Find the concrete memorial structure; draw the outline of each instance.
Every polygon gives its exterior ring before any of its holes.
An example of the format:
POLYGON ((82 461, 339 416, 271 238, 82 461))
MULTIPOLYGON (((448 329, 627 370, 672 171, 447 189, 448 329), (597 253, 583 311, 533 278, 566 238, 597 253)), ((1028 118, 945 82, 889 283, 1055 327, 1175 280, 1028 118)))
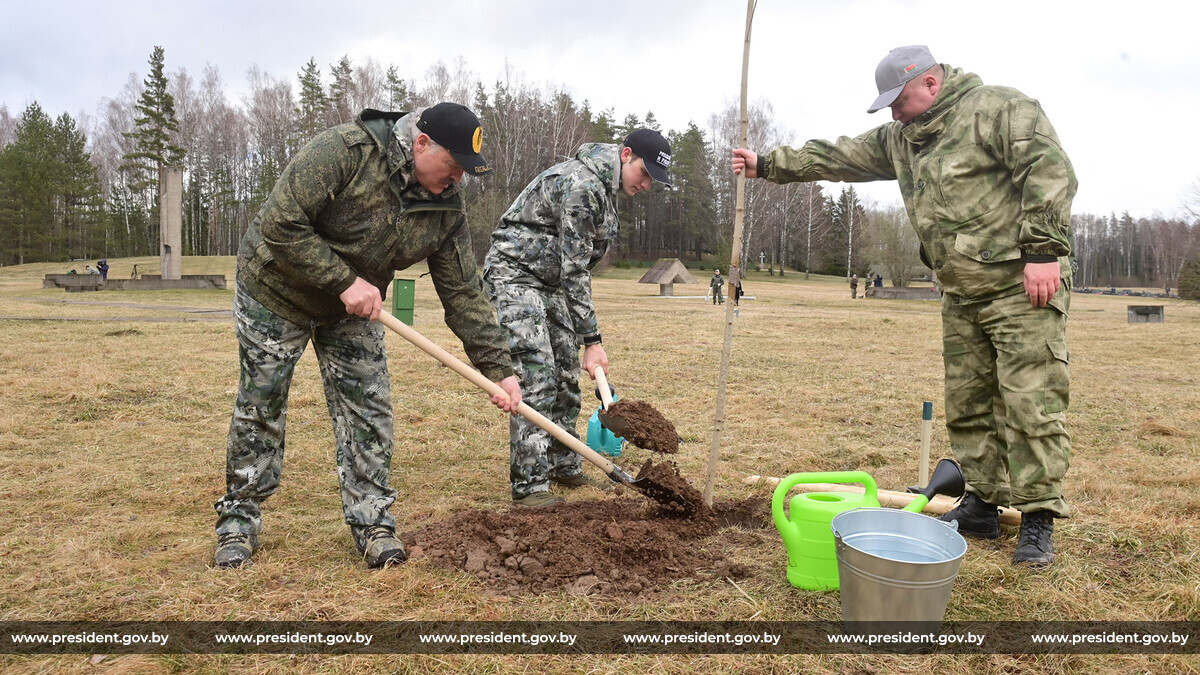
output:
POLYGON ((678 258, 660 258, 655 264, 639 281, 639 283, 660 284, 660 296, 674 296, 673 286, 675 283, 694 284, 698 282, 678 258))

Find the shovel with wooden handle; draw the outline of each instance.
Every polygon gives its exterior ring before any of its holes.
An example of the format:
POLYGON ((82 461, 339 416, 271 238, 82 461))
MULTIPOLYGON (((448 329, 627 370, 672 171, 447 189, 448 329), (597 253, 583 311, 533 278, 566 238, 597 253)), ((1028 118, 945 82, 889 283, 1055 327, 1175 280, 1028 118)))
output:
POLYGON ((602 408, 598 415, 601 424, 619 438, 628 438, 631 431, 630 423, 619 415, 609 412, 613 403, 611 391, 603 367, 597 366, 594 370, 597 386, 601 398, 602 408))
MULTIPOLYGON (((565 446, 603 471, 611 480, 628 486, 667 506, 677 505, 686 501, 670 487, 662 485, 647 477, 634 478, 606 458, 523 402, 521 402, 516 412, 547 432, 565 446)), ((508 398, 507 393, 497 384, 386 311, 382 311, 379 318, 380 322, 490 395, 508 398)))

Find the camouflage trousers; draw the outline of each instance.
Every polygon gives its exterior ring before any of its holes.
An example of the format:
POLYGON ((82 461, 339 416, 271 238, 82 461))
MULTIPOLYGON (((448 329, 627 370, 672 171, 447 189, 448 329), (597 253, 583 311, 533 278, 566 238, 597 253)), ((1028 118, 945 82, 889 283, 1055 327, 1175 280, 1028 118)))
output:
MULTIPOLYGON (((519 380, 523 401, 577 438, 576 425, 581 406, 579 345, 564 295, 559 291, 520 284, 496 283, 492 289, 500 325, 505 329, 514 370, 519 380)), ((580 474, 582 470, 580 457, 544 431, 521 416, 513 415, 510 419, 510 479, 513 499, 521 499, 535 492, 548 491, 550 477, 564 478, 580 474)))
POLYGON ((723 303, 724 302, 722 285, 711 286, 713 300, 713 304, 723 303))
POLYGON ((217 532, 261 532, 261 503, 278 489, 282 475, 288 395, 295 367, 310 339, 318 360, 337 447, 337 468, 345 521, 351 525, 395 525, 388 508, 395 501, 396 492, 387 486, 394 436, 389 377, 382 325, 356 317, 326 324, 299 325, 280 317, 243 292, 239 284, 235 295, 234 314, 240 354, 240 381, 228 436, 226 472, 227 494, 214 505, 218 514, 217 532))
POLYGON ((970 491, 992 505, 1009 505, 1023 512, 1046 510, 1058 517, 1070 516, 1060 484, 1068 469, 1070 438, 1065 426, 1069 397, 1069 360, 1065 336, 1070 293, 1066 284, 1045 308, 1034 308, 1023 293, 982 303, 960 304, 947 294, 942 303, 946 421, 950 445, 963 470, 970 491))

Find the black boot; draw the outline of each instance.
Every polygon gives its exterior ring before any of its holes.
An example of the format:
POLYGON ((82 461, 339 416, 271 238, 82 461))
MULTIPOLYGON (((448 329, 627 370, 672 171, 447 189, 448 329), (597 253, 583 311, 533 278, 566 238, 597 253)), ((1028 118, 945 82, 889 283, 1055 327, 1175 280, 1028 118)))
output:
POLYGON ((999 521, 999 511, 996 507, 985 502, 973 493, 967 493, 963 497, 958 506, 938 518, 943 522, 958 521, 958 532, 965 536, 982 539, 995 539, 1000 536, 999 521))
POLYGON ((1023 514, 1020 529, 1018 543, 1013 559, 1014 564, 1026 563, 1035 568, 1043 568, 1049 566, 1054 559, 1052 539, 1054 524, 1053 514, 1047 511, 1036 511, 1023 514))

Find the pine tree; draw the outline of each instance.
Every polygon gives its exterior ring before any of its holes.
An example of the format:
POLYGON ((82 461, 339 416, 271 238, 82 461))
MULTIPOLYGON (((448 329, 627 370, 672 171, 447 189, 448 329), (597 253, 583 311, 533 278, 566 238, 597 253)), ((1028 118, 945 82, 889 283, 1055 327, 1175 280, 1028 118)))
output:
POLYGON ((54 193, 53 186, 57 170, 53 154, 53 122, 36 101, 28 106, 17 122, 14 133, 14 142, 0 153, 0 239, 6 262, 20 264, 45 258, 45 237, 53 218, 54 193))
MULTIPOLYGON (((618 140, 618 132, 615 127, 613 115, 613 110, 610 108, 603 111, 596 117, 594 122, 591 127, 588 137, 591 142, 610 143, 618 140)), ((623 139, 624 135, 619 138, 623 139)))
POLYGON ((355 111, 351 110, 351 101, 354 87, 353 76, 353 68, 348 56, 344 55, 337 64, 331 66, 331 75, 333 79, 330 85, 330 91, 328 99, 328 126, 332 126, 353 120, 355 111))
POLYGON ((1184 265, 1178 276, 1178 288, 1179 296, 1182 298, 1200 301, 1200 259, 1194 259, 1184 265))
POLYGON ((68 114, 64 113, 56 121, 53 131, 54 153, 59 175, 55 189, 61 221, 61 232, 67 258, 93 257, 97 254, 104 255, 101 224, 103 199, 97 170, 86 150, 87 138, 68 114))
POLYGON ((135 120, 136 131, 122 133, 125 137, 133 139, 136 144, 136 150, 123 156, 127 163, 122 165, 122 169, 130 170, 134 176, 131 187, 138 191, 157 184, 159 169, 165 166, 175 166, 180 165, 187 151, 172 143, 172 134, 178 131, 174 99, 168 90, 168 81, 163 71, 165 58, 164 48, 156 45, 149 60, 150 73, 143 82, 144 89, 135 107, 139 115, 135 120))
POLYGON ((682 134, 670 133, 670 140, 672 148, 673 208, 680 229, 678 251, 681 258, 684 250, 684 234, 692 238, 697 261, 701 259, 705 244, 716 239, 716 208, 714 200, 714 191, 710 175, 712 168, 704 133, 690 121, 688 127, 682 134))
POLYGON ((631 133, 638 128, 642 126, 637 115, 630 113, 625 118, 622 124, 614 129, 616 135, 614 139, 618 142, 622 141, 631 133))
POLYGON ((832 212, 833 230, 838 234, 826 242, 825 251, 828 253, 824 273, 844 275, 846 277, 864 270, 862 261, 860 241, 867 224, 867 215, 858 197, 853 185, 845 187, 833 205, 832 212), (839 248, 844 253, 840 256, 834 254, 839 248))
POLYGON ((299 125, 299 140, 301 144, 306 143, 326 127, 325 117, 329 102, 324 92, 320 77, 320 70, 317 66, 315 58, 311 58, 299 75, 300 91, 299 106, 296 111, 299 125))
POLYGON ((128 189, 140 194, 151 215, 145 223, 146 231, 137 235, 138 247, 133 252, 144 254, 154 250, 159 240, 158 226, 159 170, 166 166, 177 166, 181 164, 186 153, 184 149, 172 143, 172 134, 178 132, 174 98, 168 91, 168 81, 163 72, 165 53, 161 46, 155 46, 149 61, 150 73, 143 82, 144 88, 135 107, 139 116, 135 120, 136 131, 121 134, 135 142, 135 150, 122 156, 127 161, 119 168, 128 173, 128 189))
POLYGON ((398 72, 395 66, 391 66, 387 71, 386 76, 386 99, 388 103, 388 110, 393 111, 400 111, 407 110, 410 104, 409 93, 405 81, 398 76, 398 72))

